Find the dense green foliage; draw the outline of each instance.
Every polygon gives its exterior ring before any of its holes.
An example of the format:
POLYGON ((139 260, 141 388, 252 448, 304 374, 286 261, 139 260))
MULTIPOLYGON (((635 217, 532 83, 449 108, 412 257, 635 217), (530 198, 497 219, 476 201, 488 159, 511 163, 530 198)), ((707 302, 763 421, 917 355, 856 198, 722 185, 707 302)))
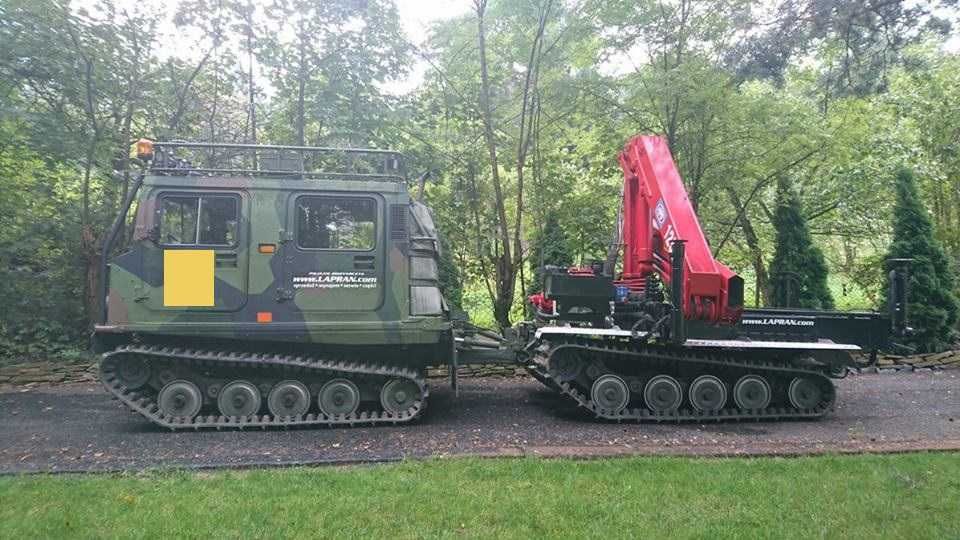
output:
POLYGON ((442 293, 450 308, 454 310, 463 310, 463 285, 458 263, 454 258, 451 250, 441 240, 441 251, 438 266, 439 281, 442 293))
POLYGON ((834 302, 827 285, 827 276, 828 270, 821 250, 813 243, 805 218, 802 213, 800 200, 787 178, 781 177, 777 182, 776 207, 773 218, 773 224, 775 231, 775 251, 769 268, 772 290, 772 307, 795 307, 819 309, 834 309, 834 302))
POLYGON ((81 475, 0 477, 0 521, 8 538, 178 537, 219 538, 255 537, 288 538, 323 536, 414 538, 621 538, 634 536, 729 538, 954 538, 960 535, 960 457, 952 453, 876 456, 735 459, 633 458, 596 460, 501 460, 449 459, 379 466, 195 473, 182 472, 135 475, 81 475))
POLYGON ((29 145, 14 122, 0 122, 0 176, 4 185, 0 192, 0 268, 3 272, 0 282, 0 297, 4 298, 3 314, 0 318, 0 357, 30 357, 40 350, 62 355, 75 349, 84 340, 83 325, 74 322, 85 320, 81 302, 69 300, 80 298, 83 292, 83 278, 76 271, 81 256, 69 226, 75 221, 78 208, 77 177, 68 167, 45 159, 29 145))
POLYGON ((943 250, 934 236, 933 226, 926 209, 922 206, 912 171, 903 167, 896 174, 896 204, 894 208, 894 218, 893 241, 887 254, 887 259, 913 259, 908 265, 910 274, 908 311, 909 321, 917 333, 908 341, 922 352, 938 349, 952 342, 960 309, 954 290, 955 284, 953 272, 943 250))
POLYGON ((547 266, 569 266, 574 262, 562 227, 555 213, 551 213, 543 220, 541 229, 535 235, 530 253, 530 263, 534 268, 534 278, 530 287, 529 292, 538 292, 542 290, 544 274, 543 269, 547 266))
POLYGON ((0 286, 11 308, 0 312, 0 356, 35 357, 80 348, 98 307, 100 244, 137 169, 126 157, 130 141, 142 136, 210 141, 393 147, 408 153, 412 173, 434 172, 423 199, 432 206, 445 241, 444 275, 461 284, 463 307, 481 324, 505 326, 523 316, 522 295, 535 287, 547 221, 566 249, 556 260, 575 263, 603 257, 615 220, 620 180, 616 154, 628 137, 641 131, 666 137, 715 254, 746 278, 750 304, 772 303, 777 178, 791 179, 814 246, 822 251, 837 306, 875 308, 884 299, 882 261, 892 237, 893 173, 901 163, 915 170, 920 204, 931 213, 933 235, 944 247, 945 265, 955 270, 960 259, 960 107, 960 68, 953 1, 867 3, 850 0, 676 0, 474 1, 458 16, 433 22, 423 35, 406 35, 392 0, 183 0, 179 3, 114 1, 1 0, 0 21, 0 286))

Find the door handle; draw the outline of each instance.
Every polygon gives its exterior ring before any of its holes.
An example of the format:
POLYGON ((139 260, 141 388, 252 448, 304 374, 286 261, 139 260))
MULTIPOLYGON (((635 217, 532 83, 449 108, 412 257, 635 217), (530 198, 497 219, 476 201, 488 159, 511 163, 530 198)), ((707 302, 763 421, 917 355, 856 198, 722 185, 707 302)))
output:
POLYGON ((215 253, 215 267, 238 267, 238 255, 235 253, 215 253))
POLYGON ((361 270, 371 270, 375 269, 375 257, 367 255, 359 255, 354 257, 354 269, 361 270))

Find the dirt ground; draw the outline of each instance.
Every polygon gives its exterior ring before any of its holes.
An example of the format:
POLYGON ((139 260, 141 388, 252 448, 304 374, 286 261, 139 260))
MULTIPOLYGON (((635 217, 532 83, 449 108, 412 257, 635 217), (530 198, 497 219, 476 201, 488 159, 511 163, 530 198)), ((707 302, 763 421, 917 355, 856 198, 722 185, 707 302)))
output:
POLYGON ((414 424, 396 427, 230 431, 172 432, 156 427, 113 401, 99 385, 86 383, 27 389, 9 387, 0 391, 0 472, 137 470, 160 467, 235 467, 398 460, 413 457, 472 455, 476 456, 523 455, 586 457, 643 454, 699 455, 786 455, 837 452, 871 452, 960 449, 960 369, 929 372, 853 375, 838 382, 838 407, 819 421, 715 423, 705 424, 621 424, 597 422, 534 381, 526 378, 482 378, 461 380, 460 396, 435 380, 426 415, 414 424))

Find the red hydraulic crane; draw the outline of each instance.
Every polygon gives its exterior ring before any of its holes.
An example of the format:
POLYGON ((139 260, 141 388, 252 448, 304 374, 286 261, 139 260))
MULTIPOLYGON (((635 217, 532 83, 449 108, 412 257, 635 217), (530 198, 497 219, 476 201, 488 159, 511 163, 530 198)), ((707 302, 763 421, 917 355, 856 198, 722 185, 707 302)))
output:
POLYGON ((743 280, 734 272, 714 258, 696 216, 665 140, 658 136, 638 135, 629 140, 619 157, 624 176, 622 223, 623 269, 618 284, 626 285, 634 291, 641 291, 647 277, 655 271, 667 287, 674 281, 671 257, 673 242, 682 241, 685 246, 683 277, 683 314, 687 320, 701 320, 730 324, 738 321, 743 307, 743 280))

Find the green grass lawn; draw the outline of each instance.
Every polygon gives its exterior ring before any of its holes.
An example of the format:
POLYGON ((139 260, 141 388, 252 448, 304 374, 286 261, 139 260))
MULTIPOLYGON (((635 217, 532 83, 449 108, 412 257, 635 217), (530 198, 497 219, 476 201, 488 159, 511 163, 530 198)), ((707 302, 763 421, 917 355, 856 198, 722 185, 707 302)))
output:
POLYGON ((434 460, 391 465, 204 473, 175 472, 119 475, 24 476, 0 478, 0 536, 13 539, 40 537, 332 537, 515 537, 701 537, 960 538, 960 454, 932 453, 882 456, 733 459, 636 458, 585 461, 526 459, 481 460, 475 459, 434 460))

